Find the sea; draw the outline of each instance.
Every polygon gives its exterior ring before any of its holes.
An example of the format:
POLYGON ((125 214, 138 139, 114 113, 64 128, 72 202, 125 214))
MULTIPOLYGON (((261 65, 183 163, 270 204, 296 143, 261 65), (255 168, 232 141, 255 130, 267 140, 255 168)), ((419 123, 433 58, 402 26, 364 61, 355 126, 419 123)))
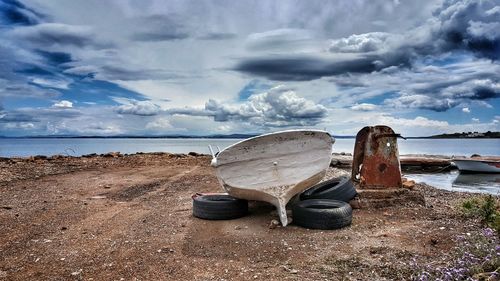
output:
MULTIPOLYGON (((49 156, 58 154, 76 156, 94 153, 98 154, 118 151, 122 153, 153 152, 186 153, 191 152, 210 154, 209 145, 213 147, 215 152, 242 140, 237 139, 191 138, 0 138, 0 157, 25 157, 37 155, 49 156)), ((406 140, 398 139, 398 147, 401 155, 412 154, 419 154, 453 156, 469 156, 473 154, 478 154, 484 156, 500 156, 500 139, 410 139, 406 140)), ((456 171, 446 173, 424 174, 412 173, 405 176, 418 182, 426 183, 440 189, 495 194, 500 194, 500 175, 461 175, 456 171)), ((342 153, 353 153, 355 139, 351 138, 338 138, 333 145, 333 152, 342 153)))

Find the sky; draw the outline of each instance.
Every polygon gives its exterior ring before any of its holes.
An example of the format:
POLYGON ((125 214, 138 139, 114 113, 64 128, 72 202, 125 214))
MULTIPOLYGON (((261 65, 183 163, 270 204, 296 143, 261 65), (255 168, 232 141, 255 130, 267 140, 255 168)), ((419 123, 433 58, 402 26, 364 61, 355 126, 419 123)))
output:
POLYGON ((413 0, 278 1, 132 0, 0 0, 0 136, 65 135, 200 135, 246 133, 262 133, 299 128, 325 129, 334 135, 354 135, 364 126, 385 124, 404 136, 420 136, 467 131, 500 131, 500 0, 471 1, 413 0))

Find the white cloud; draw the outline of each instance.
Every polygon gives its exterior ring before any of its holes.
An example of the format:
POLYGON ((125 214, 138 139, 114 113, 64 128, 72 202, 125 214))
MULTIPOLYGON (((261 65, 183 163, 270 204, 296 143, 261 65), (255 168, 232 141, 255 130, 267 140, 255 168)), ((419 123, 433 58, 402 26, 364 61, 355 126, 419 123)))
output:
POLYGON ((390 40, 394 41, 394 39, 398 36, 393 34, 382 32, 371 32, 373 33, 358 34, 354 34, 349 37, 331 40, 329 50, 332 52, 339 52, 343 53, 345 52, 349 53, 366 52, 380 51, 383 49, 388 48, 387 44, 391 44, 390 40))
POLYGON ((413 119, 403 118, 397 118, 389 116, 382 116, 377 120, 383 124, 387 124, 391 126, 400 127, 398 126, 409 127, 423 127, 438 128, 440 129, 449 126, 449 123, 445 121, 432 120, 422 116, 418 116, 413 119))
MULTIPOLYGON (((463 54, 472 40, 461 40, 458 55, 448 50, 457 50, 455 45, 447 45, 445 53, 437 55, 433 51, 442 47, 446 40, 432 40, 437 33, 458 30, 470 38, 497 39, 495 17, 500 11, 498 7, 480 9, 493 1, 480 1, 474 13, 474 1, 447 2, 449 9, 430 14, 441 1, 399 1, 363 2, 361 6, 339 1, 326 2, 319 5, 298 1, 228 3, 173 1, 167 3, 155 0, 147 1, 139 6, 133 1, 72 1, 62 5, 58 1, 26 0, 22 4, 44 13, 51 22, 32 26, 17 26, 0 35, 0 77, 0 98, 38 98, 48 100, 70 100, 79 105, 89 99, 76 99, 66 91, 75 76, 86 76, 83 83, 109 82, 138 93, 147 101, 123 101, 115 107, 93 104, 63 125, 67 116, 44 116, 39 123, 51 122, 58 124, 59 132, 77 131, 76 126, 86 133, 144 132, 144 129, 201 132, 219 131, 230 132, 250 131, 257 132, 268 130, 270 126, 315 126, 355 132, 360 126, 388 122, 410 135, 421 135, 475 125, 491 128, 488 122, 442 126, 449 118, 444 111, 452 107, 467 108, 485 107, 485 120, 491 120, 493 100, 500 91, 498 86, 499 60, 483 59, 463 54), (353 72, 334 71, 335 75, 311 81, 291 81, 289 90, 278 94, 255 94, 247 101, 239 101, 237 93, 255 77, 229 70, 239 59, 265 53, 272 58, 276 54, 288 55, 297 53, 313 57, 320 63, 331 57, 358 61, 366 57, 367 66, 375 65, 378 71, 365 70, 350 63, 333 66, 346 67, 353 72), (66 54, 72 59, 59 68, 44 62, 47 58, 37 54, 38 49, 66 54), (16 79, 5 69, 28 70, 32 67, 58 74, 52 76, 25 74, 23 79, 16 79), (386 65, 380 61, 380 53, 403 57, 386 65), (166 116, 167 110, 189 106, 184 115, 166 116), (432 113, 432 120, 421 108, 444 112, 432 113), (413 55, 421 51, 432 50, 424 57, 413 55), (384 99, 385 103, 375 105, 365 102, 384 99), (400 47, 408 53, 387 53, 400 47), (168 21, 169 16, 175 18, 175 22, 168 21), (10 46, 9 52, 4 52, 5 46, 10 46), (425 22, 424 27, 412 29, 425 22), (403 59, 412 59, 410 65, 403 59), (419 47, 406 49, 407 45, 419 47)), ((337 70, 331 65, 309 69, 321 76, 323 71, 337 70)), ((292 71, 301 69, 302 65, 292 60, 290 64, 292 71)), ((103 101, 113 94, 102 88, 103 101)), ((58 108, 54 105, 53 111, 69 111, 58 108)), ((273 82, 261 80, 271 86, 273 82)))
POLYGON ((33 123, 25 122, 18 122, 16 123, 8 123, 4 125, 4 128, 7 129, 17 129, 26 130, 30 130, 36 127, 35 126, 33 123))
POLYGON ((472 118, 471 120, 474 122, 478 123, 479 122, 481 121, 477 118, 472 118))
POLYGON ((462 110, 462 112, 466 113, 470 113, 472 111, 467 107, 463 107, 462 110))
POLYGON ((129 114, 143 116, 151 116, 159 114, 161 111, 161 107, 149 101, 144 101, 128 100, 131 102, 116 107, 115 111, 120 114, 129 114))
POLYGON ((362 103, 360 104, 356 104, 352 106, 351 107, 352 110, 359 111, 371 111, 376 109, 378 107, 374 104, 366 103, 362 103))
POLYGON ((304 29, 277 29, 275 30, 270 30, 263 32, 250 34, 247 38, 246 43, 247 48, 253 51, 274 51, 278 50, 281 51, 288 50, 297 52, 301 50, 303 51, 308 50, 318 49, 318 42, 315 40, 312 32, 304 29))
POLYGON ((213 117, 215 121, 223 122, 230 121, 247 121, 258 126, 280 127, 291 126, 309 126, 317 124, 322 118, 326 116, 326 108, 323 106, 299 96, 292 90, 281 85, 259 94, 254 94, 249 97, 247 101, 241 104, 226 104, 210 99, 205 105, 205 109, 195 108, 188 108, 172 109, 168 111, 172 114, 180 114, 196 116, 208 116, 213 117))
POLYGON ((154 130, 159 132, 167 130, 170 130, 174 128, 173 126, 168 119, 164 117, 161 117, 147 123, 146 125, 146 129, 154 130))
POLYGON ((405 95, 401 95, 400 97, 387 99, 384 102, 386 105, 397 108, 411 108, 418 109, 416 108, 426 109, 430 109, 436 111, 445 111, 459 104, 459 102, 450 98, 446 99, 435 98, 427 95, 419 94, 407 94, 405 95))
POLYGON ((35 78, 31 80, 31 82, 40 86, 52 88, 63 89, 68 89, 69 83, 70 85, 72 81, 66 80, 46 79, 40 78, 35 78))
POLYGON ((70 101, 65 100, 61 100, 61 101, 54 103, 53 106, 55 108, 71 108, 73 107, 73 103, 70 101))

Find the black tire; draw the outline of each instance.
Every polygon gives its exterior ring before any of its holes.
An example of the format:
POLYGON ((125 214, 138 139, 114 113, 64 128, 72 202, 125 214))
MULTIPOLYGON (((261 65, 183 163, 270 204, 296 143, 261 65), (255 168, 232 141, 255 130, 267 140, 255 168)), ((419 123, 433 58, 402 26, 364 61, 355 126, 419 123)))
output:
POLYGON ((248 211, 248 200, 238 199, 233 197, 226 194, 211 194, 207 195, 197 194, 192 197, 193 199, 193 216, 203 219, 212 220, 223 220, 239 218, 247 215, 248 211))
POLYGON ((339 200, 344 202, 348 202, 354 198, 357 194, 356 190, 350 178, 346 177, 341 177, 339 178, 334 178, 320 183, 310 188, 302 193, 300 197, 301 200, 316 199, 324 199, 339 200))
POLYGON ((323 229, 328 230, 333 229, 337 229, 348 226, 352 223, 352 207, 347 203, 342 201, 325 199, 308 199, 310 200, 305 200, 298 203, 293 206, 292 211, 293 223, 306 228, 315 229, 323 229))

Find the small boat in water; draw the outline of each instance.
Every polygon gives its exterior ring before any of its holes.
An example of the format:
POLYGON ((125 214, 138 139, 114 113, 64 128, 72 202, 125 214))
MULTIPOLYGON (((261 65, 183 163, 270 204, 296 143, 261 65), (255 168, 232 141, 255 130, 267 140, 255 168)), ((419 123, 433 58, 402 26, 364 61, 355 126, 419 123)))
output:
POLYGON ((328 132, 317 130, 288 130, 259 136, 247 139, 232 145, 213 155, 212 164, 216 169, 216 173, 220 183, 229 195, 237 198, 269 202, 274 205, 277 209, 282 225, 286 226, 288 222, 285 206, 293 196, 319 182, 324 176, 330 164, 334 139, 328 132))
POLYGON ((473 158, 454 159, 452 160, 458 168, 461 173, 500 173, 500 157, 471 157, 473 158))

